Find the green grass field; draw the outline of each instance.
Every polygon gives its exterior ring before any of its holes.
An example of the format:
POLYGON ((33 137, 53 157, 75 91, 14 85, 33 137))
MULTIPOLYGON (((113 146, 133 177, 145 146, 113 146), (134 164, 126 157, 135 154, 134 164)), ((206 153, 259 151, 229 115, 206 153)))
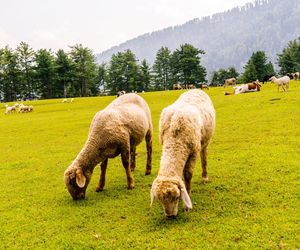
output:
POLYGON ((205 185, 201 183, 201 169, 199 159, 192 180, 192 195, 193 209, 187 213, 183 212, 182 205, 176 220, 168 220, 164 218, 163 210, 157 201, 150 209, 150 191, 151 185, 158 172, 161 150, 158 140, 158 123, 161 110, 175 100, 184 91, 171 91, 147 93, 142 95, 150 106, 154 126, 153 159, 152 175, 144 176, 146 157, 146 148, 144 142, 137 147, 137 167, 134 173, 135 181, 135 190, 126 190, 126 176, 119 157, 109 160, 105 190, 99 194, 95 192, 100 170, 97 165, 84 200, 74 202, 64 186, 63 177, 64 171, 77 155, 86 140, 90 123, 93 115, 112 101, 114 97, 76 98, 74 103, 62 103, 58 99, 31 102, 35 109, 33 113, 4 115, 4 104, 0 110, 0 140, 1 144, 0 167, 0 249, 300 249, 300 82, 292 82, 288 93, 277 92, 277 88, 269 83, 263 86, 261 92, 244 94, 233 96, 225 96, 223 87, 212 88, 206 92, 211 96, 217 115, 217 130, 209 148, 208 165, 209 183, 205 185))

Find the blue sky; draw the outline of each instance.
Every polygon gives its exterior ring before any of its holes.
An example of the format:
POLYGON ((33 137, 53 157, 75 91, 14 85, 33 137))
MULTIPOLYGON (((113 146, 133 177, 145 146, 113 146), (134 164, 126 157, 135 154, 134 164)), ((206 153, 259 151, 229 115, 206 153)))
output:
POLYGON ((11 0, 7 1, 1 0, 0 31, 0 48, 8 44, 14 49, 21 41, 27 42, 34 50, 42 48, 50 48, 54 50, 61 49, 59 48, 68 50, 68 46, 80 43, 98 53, 142 34, 162 29, 168 27, 182 24, 189 20, 221 12, 237 6, 241 6, 253 0, 210 0, 208 1, 200 0, 98 0, 11 0))

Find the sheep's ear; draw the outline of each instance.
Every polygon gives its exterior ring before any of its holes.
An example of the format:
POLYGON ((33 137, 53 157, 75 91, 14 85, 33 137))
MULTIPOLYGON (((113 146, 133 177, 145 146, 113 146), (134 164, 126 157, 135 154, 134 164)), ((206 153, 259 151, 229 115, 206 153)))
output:
POLYGON ((191 209, 192 209, 192 203, 188 193, 184 185, 181 189, 181 197, 186 207, 186 208, 191 209))
POLYGON ((82 188, 84 187, 86 182, 86 178, 82 172, 82 170, 81 169, 77 169, 76 172, 76 182, 79 187, 82 188))
POLYGON ((151 199, 150 207, 152 207, 153 202, 155 197, 154 194, 153 190, 151 190, 151 195, 150 193, 151 199))
POLYGON ((151 208, 155 197, 154 189, 153 185, 150 192, 150 197, 151 201, 150 206, 151 208))

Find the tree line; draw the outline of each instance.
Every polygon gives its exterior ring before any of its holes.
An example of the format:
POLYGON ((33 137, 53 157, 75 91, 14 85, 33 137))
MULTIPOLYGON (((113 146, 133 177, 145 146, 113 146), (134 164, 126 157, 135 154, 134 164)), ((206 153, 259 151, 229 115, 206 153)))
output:
MULTIPOLYGON (((25 42, 21 42, 14 50, 7 46, 0 49, 0 98, 4 101, 12 101, 20 99, 75 97, 80 96, 95 96, 101 94, 114 94, 118 91, 123 90, 127 92, 136 91, 151 91, 172 89, 173 84, 180 83, 198 84, 206 81, 207 73, 205 67, 201 65, 201 57, 205 52, 189 44, 184 44, 172 51, 167 47, 162 47, 157 51, 155 60, 152 66, 145 60, 139 62, 133 52, 128 50, 114 54, 109 63, 98 65, 95 60, 92 50, 79 44, 70 47, 70 52, 61 49, 56 52, 46 49, 35 51, 25 42)), ((244 72, 240 75, 234 67, 214 71, 211 80, 212 84, 223 84, 225 79, 233 77, 238 78, 239 82, 251 82, 257 79, 262 81, 265 76, 275 75, 273 64, 269 61, 264 51, 258 51, 253 53, 244 68, 244 72)), ((279 73, 283 75, 287 73, 295 72, 300 70, 300 38, 290 42, 278 57, 279 73)))

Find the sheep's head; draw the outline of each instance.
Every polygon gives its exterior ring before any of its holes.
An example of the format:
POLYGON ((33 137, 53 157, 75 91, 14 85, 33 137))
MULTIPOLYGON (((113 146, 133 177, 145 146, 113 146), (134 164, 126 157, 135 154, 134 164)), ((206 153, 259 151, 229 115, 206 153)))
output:
POLYGON ((64 181, 67 188, 73 199, 76 200, 85 198, 85 194, 88 183, 86 176, 83 173, 81 168, 77 167, 70 166, 64 173, 64 181))
POLYGON ((185 205, 185 209, 188 210, 192 208, 192 204, 191 201, 184 184, 182 180, 172 179, 161 179, 157 178, 153 183, 151 191, 151 206, 155 197, 156 198, 157 198, 164 208, 165 214, 168 218, 175 218, 178 212, 178 205, 180 198, 182 199, 185 205))
POLYGON ((274 81, 276 78, 277 77, 273 76, 269 79, 269 81, 274 82, 274 81))

